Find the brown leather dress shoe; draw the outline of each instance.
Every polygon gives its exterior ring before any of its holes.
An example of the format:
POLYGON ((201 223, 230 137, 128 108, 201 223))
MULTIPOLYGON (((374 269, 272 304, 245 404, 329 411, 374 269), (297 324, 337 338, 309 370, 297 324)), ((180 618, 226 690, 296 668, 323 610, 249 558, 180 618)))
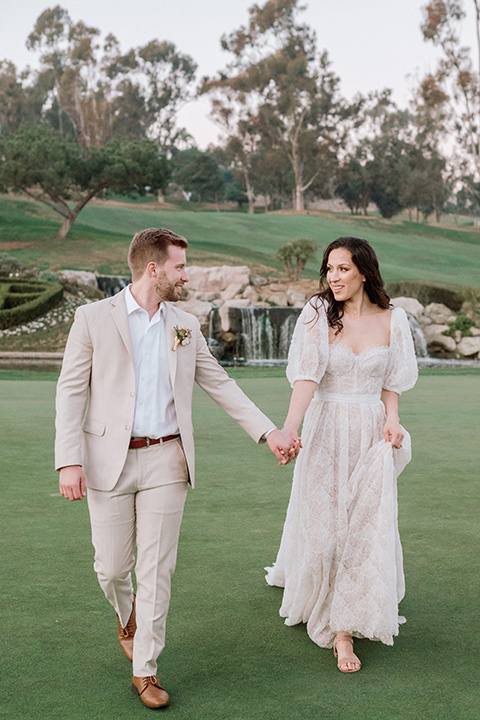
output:
POLYGON ((132 683, 132 691, 140 696, 140 698, 144 705, 152 709, 160 709, 168 706, 169 702, 169 696, 166 691, 162 688, 156 676, 142 677, 133 676, 132 683))
POLYGON ((134 637, 136 630, 136 620, 135 603, 136 599, 134 595, 132 612, 125 628, 122 627, 119 616, 117 614, 118 632, 118 637, 120 645, 127 658, 131 661, 133 660, 133 647, 134 637))

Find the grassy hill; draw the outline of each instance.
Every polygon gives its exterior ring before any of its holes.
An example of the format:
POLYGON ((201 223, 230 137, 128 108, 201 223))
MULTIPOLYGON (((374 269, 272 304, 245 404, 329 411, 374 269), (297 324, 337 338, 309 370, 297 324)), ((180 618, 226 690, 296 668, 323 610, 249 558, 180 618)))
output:
POLYGON ((164 209, 159 205, 96 201, 85 208, 66 241, 60 244, 52 240, 60 224, 54 213, 36 203, 10 198, 0 198, 0 248, 27 264, 42 268, 69 268, 95 270, 107 274, 125 273, 127 269, 125 258, 128 245, 134 233, 140 229, 153 226, 166 226, 187 237, 190 243, 189 262, 205 264, 248 264, 253 270, 282 275, 282 266, 272 258, 278 248, 289 240, 301 237, 309 238, 318 244, 318 260, 307 265, 305 276, 312 278, 317 276, 321 252, 330 241, 342 235, 356 235, 368 239, 378 253, 384 280, 421 279, 480 287, 480 230, 472 228, 459 229, 424 225, 398 220, 385 220, 375 217, 366 218, 325 212, 299 215, 285 212, 250 215, 234 212, 197 212, 174 209, 164 209))

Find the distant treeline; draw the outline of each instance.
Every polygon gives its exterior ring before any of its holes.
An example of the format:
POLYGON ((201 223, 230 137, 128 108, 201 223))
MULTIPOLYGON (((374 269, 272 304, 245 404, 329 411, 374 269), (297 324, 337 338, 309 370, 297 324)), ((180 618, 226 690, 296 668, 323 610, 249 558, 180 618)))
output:
MULTIPOLYGON (((326 51, 318 51, 316 33, 302 21, 299 0, 269 0, 262 5, 252 5, 247 25, 221 37, 222 47, 231 54, 231 63, 215 77, 198 80, 196 62, 169 42, 156 40, 123 53, 115 36, 110 33, 101 42, 99 30, 72 19, 60 5, 44 11, 36 21, 26 46, 41 53, 39 71, 19 71, 10 60, 0 61, 0 190, 19 190, 52 207, 64 218, 59 237, 63 239, 80 211, 92 197, 105 192, 136 194, 177 192, 192 201, 230 201, 253 211, 255 199, 261 196, 267 209, 289 207, 302 211, 307 200, 340 197, 353 213, 366 213, 372 202, 387 219, 405 209, 415 212, 417 220, 447 212, 479 214, 480 208, 480 73, 473 63, 474 51, 460 46, 460 32, 467 0, 433 0, 423 7, 423 38, 441 48, 442 56, 437 71, 419 79, 407 110, 396 107, 388 88, 349 100, 341 95, 340 78, 334 73, 326 51), (205 152, 196 148, 193 138, 177 124, 180 107, 202 94, 210 95, 213 116, 223 129, 224 143, 205 152)), ((480 0, 472 1, 480 38, 480 0)))

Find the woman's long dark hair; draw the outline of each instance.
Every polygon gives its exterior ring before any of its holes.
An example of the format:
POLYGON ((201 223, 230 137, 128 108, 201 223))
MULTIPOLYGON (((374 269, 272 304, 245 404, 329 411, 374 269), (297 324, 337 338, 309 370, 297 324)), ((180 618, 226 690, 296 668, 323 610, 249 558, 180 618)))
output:
POLYGON ((344 314, 344 301, 337 301, 326 280, 329 254, 333 250, 341 248, 350 252, 353 262, 365 279, 364 287, 370 301, 383 309, 388 309, 390 305, 390 299, 384 287, 384 283, 380 273, 378 260, 373 249, 366 240, 355 237, 340 237, 329 244, 324 253, 320 270, 320 288, 318 293, 314 294, 312 298, 320 298, 325 306, 329 326, 336 329, 335 335, 342 331, 343 327, 342 318, 344 314))

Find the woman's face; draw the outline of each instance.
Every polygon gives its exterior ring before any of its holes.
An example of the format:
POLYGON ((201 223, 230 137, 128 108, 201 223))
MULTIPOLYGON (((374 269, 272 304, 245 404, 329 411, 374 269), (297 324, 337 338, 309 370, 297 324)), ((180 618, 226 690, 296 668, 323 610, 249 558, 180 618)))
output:
POLYGON ((343 248, 338 248, 331 251, 328 257, 327 272, 326 278, 336 300, 343 302, 350 300, 360 293, 363 293, 365 276, 361 274, 357 267, 354 263, 350 252, 343 248))

